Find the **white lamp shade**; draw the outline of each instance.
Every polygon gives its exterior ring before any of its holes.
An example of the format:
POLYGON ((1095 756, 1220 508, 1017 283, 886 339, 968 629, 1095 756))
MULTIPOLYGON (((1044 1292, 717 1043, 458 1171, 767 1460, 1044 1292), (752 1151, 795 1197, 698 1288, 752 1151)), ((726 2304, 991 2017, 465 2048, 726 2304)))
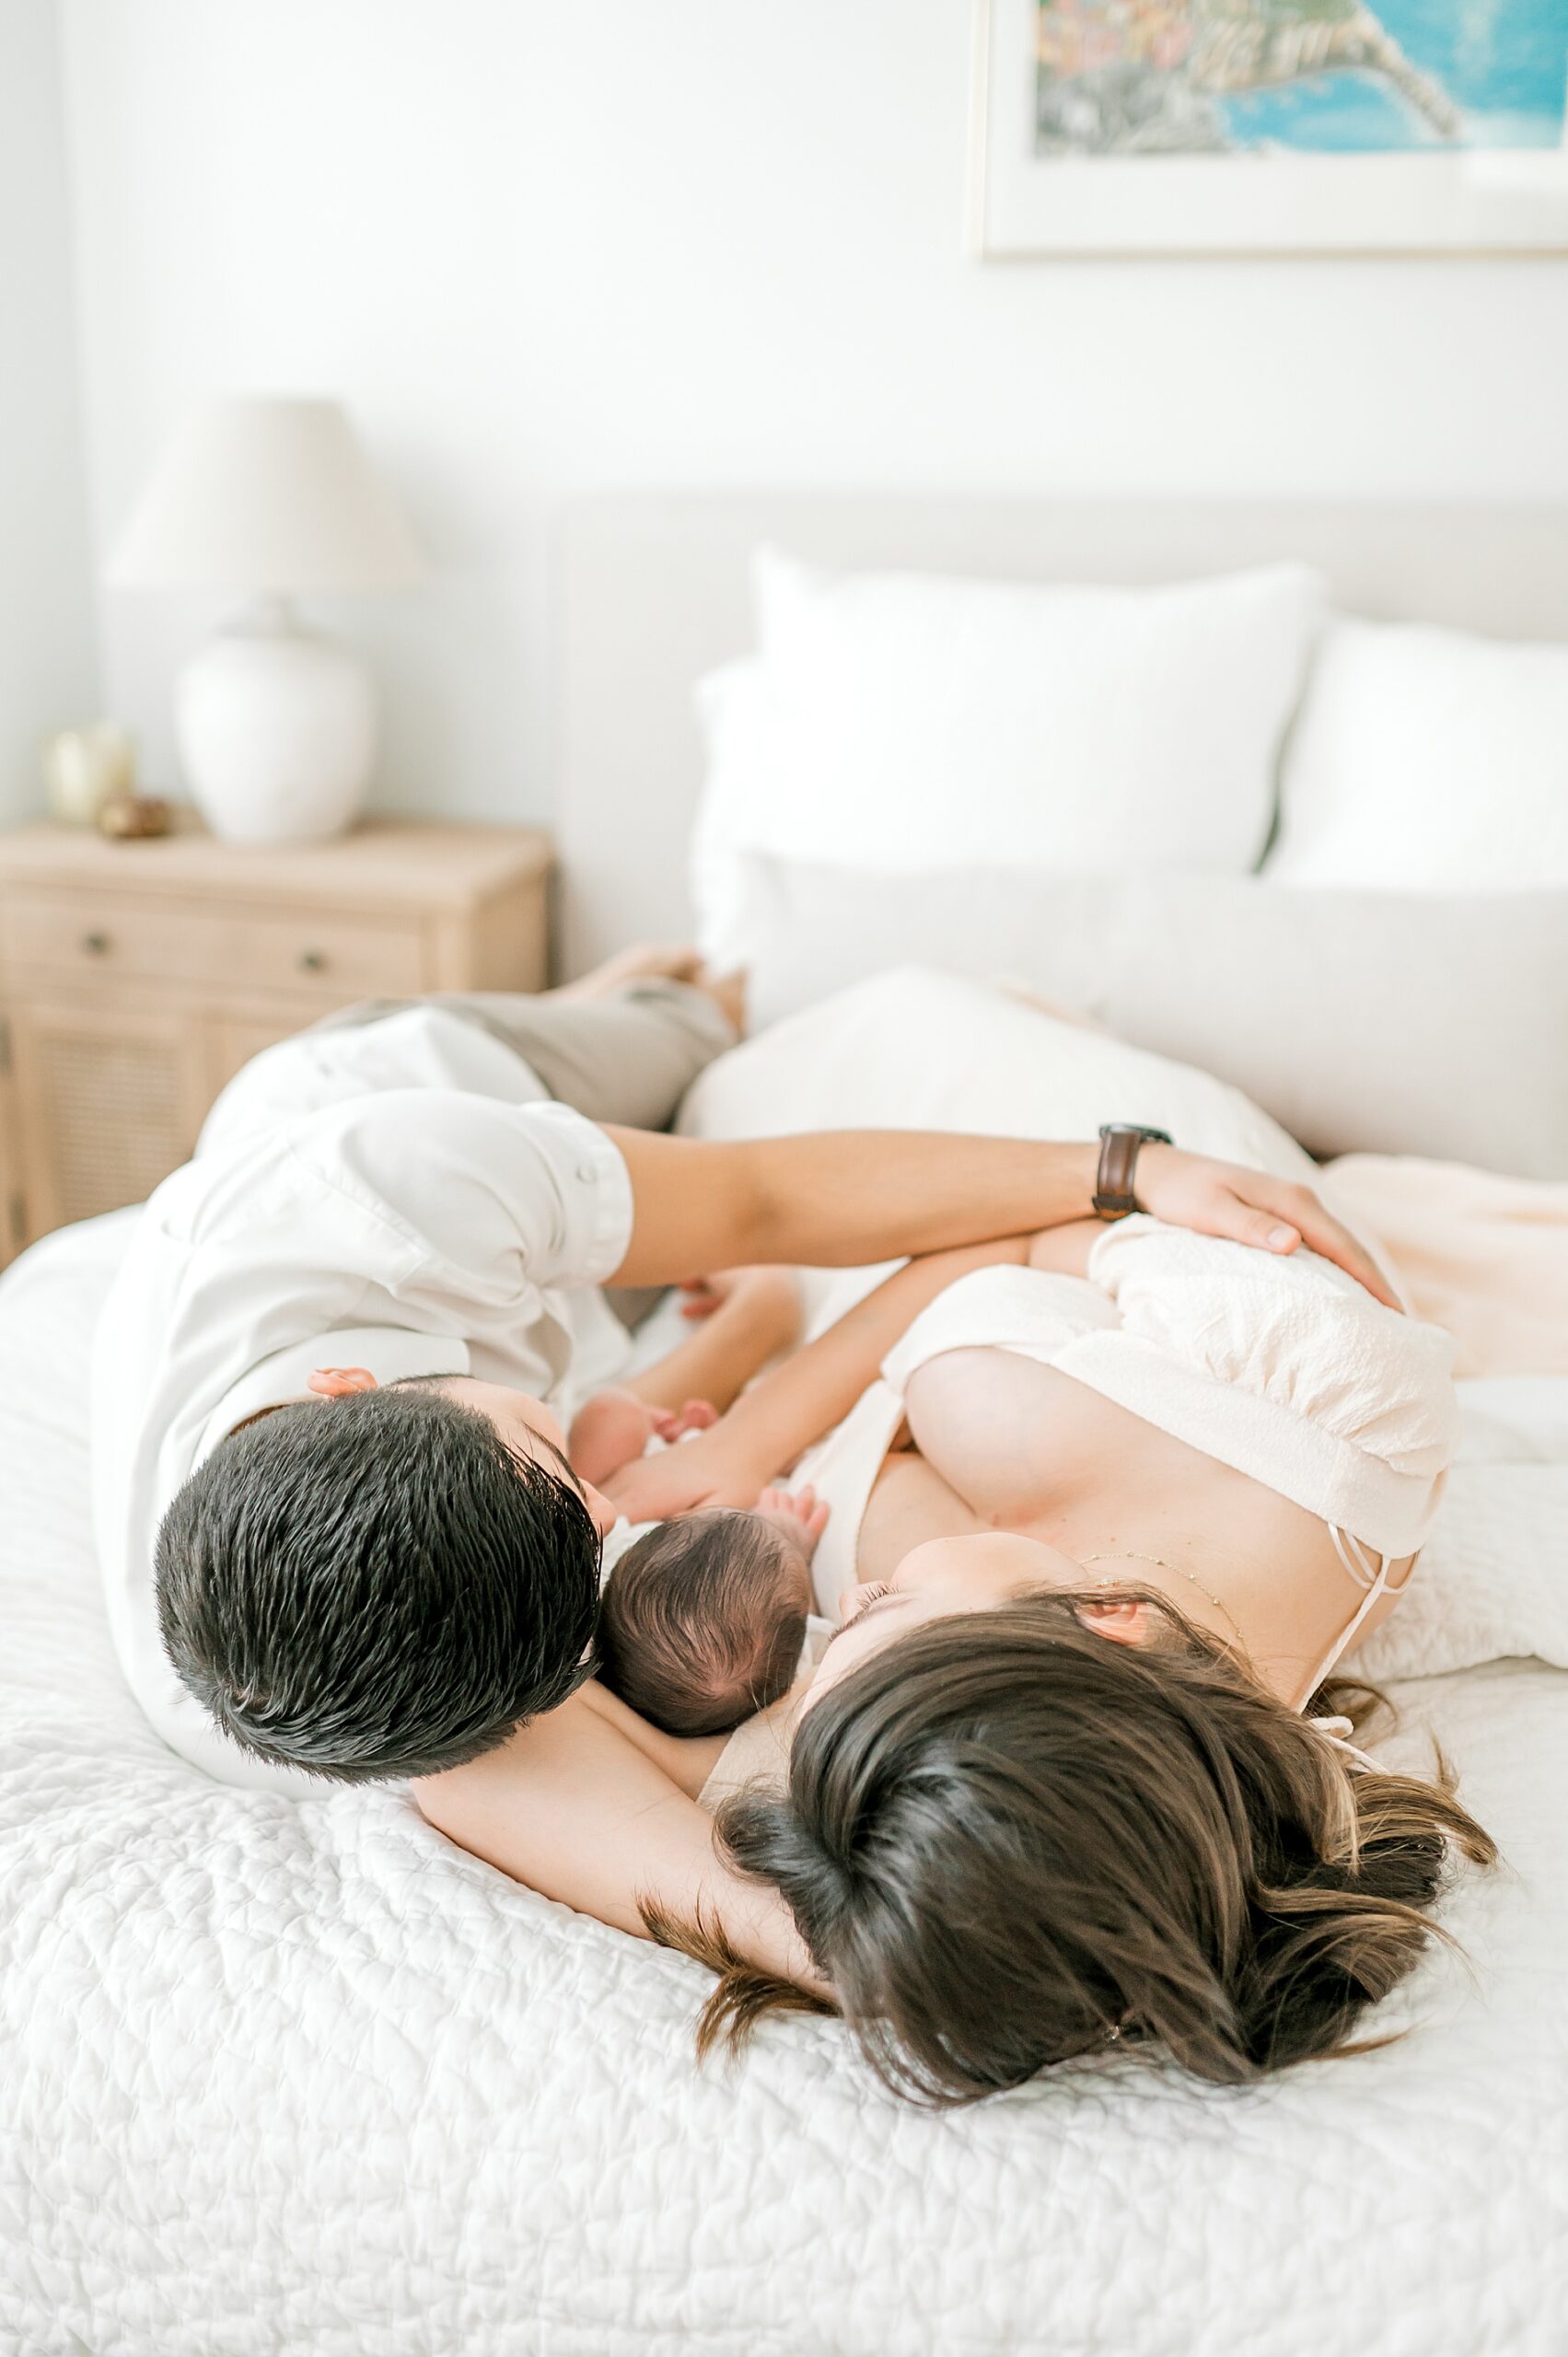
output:
POLYGON ((420 557, 402 517, 368 460, 342 406, 327 400, 226 397, 210 401, 189 419, 169 446, 110 558, 106 577, 113 585, 150 588, 219 587, 251 593, 287 595, 402 586, 419 578, 420 557))

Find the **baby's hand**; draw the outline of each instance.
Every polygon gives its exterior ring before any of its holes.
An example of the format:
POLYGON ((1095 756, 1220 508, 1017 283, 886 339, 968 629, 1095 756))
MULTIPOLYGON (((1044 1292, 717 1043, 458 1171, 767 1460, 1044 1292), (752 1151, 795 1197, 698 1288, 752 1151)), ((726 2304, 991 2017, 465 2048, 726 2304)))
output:
POLYGON ((808 1485, 794 1492, 779 1487, 768 1487, 761 1492, 755 1511, 796 1545, 807 1562, 811 1562, 829 1518, 830 1509, 826 1502, 819 1502, 814 1488, 808 1485))

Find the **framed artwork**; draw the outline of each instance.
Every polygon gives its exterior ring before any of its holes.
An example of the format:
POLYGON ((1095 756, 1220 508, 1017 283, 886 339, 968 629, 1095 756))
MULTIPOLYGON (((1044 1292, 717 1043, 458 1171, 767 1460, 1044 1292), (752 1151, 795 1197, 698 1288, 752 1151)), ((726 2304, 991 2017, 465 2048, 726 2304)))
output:
POLYGON ((1564 143, 1568 0, 976 0, 970 239, 984 258, 1198 255, 1442 255, 1568 253, 1568 149, 1564 143))

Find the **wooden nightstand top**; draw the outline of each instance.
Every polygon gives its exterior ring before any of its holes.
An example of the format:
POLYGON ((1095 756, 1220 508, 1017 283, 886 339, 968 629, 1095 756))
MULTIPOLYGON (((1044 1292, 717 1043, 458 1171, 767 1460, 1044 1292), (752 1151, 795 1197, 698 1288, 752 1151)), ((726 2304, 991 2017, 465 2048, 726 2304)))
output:
POLYGON ((41 821, 0 835, 0 889, 31 885, 157 895, 226 896, 347 906, 472 908, 524 878, 544 875, 554 864, 552 840, 541 830, 495 826, 371 819, 344 836, 317 845, 254 849, 216 842, 192 814, 180 810, 175 833, 146 841, 111 842, 88 830, 41 821))

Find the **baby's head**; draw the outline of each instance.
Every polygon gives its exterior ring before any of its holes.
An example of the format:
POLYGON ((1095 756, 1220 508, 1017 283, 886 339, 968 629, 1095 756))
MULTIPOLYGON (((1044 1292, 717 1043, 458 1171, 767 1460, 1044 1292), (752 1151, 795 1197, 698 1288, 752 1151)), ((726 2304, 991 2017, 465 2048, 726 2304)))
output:
POLYGON ((758 1513, 713 1508, 661 1524, 629 1549, 617 1564, 603 1593, 598 1628, 599 1675, 605 1685, 651 1723, 675 1735, 694 1736, 726 1732, 786 1692, 798 1665, 813 1596, 808 1568, 800 1545, 779 1525, 758 1513))

